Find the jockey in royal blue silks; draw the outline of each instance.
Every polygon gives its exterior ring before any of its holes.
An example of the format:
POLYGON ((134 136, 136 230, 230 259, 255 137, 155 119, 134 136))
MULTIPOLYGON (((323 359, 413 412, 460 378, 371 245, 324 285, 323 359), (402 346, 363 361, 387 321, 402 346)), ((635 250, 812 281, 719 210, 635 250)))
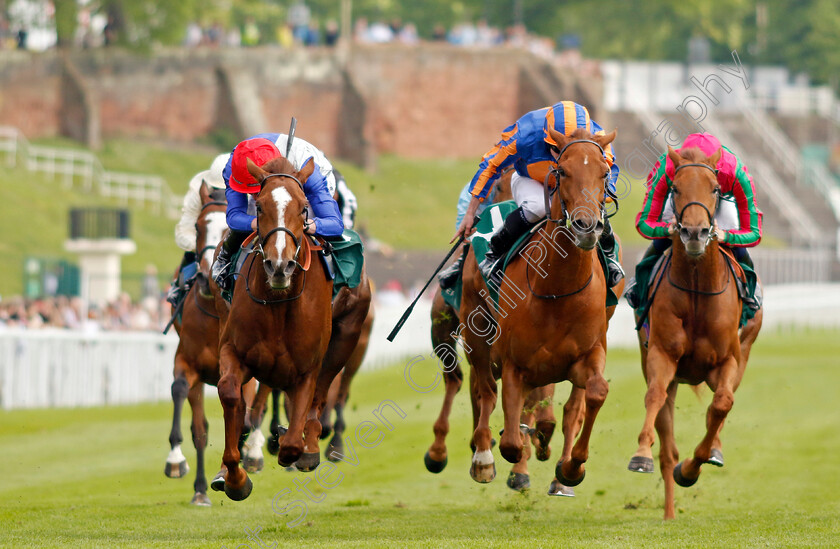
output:
MULTIPOLYGON (((469 186, 470 202, 453 239, 471 234, 475 215, 494 187, 494 183, 507 166, 513 166, 515 171, 511 180, 512 193, 518 207, 506 217, 504 224, 491 238, 490 247, 480 267, 485 276, 489 277, 496 263, 524 233, 528 231, 546 215, 544 193, 545 180, 552 166, 556 164, 560 149, 548 132, 549 127, 569 137, 577 128, 584 128, 594 135, 603 135, 605 131, 590 116, 586 108, 571 101, 563 101, 552 106, 529 112, 503 131, 501 140, 483 156, 481 163, 469 186)), ((608 287, 615 286, 625 275, 618 260, 614 234, 607 219, 604 220, 605 227, 599 243, 607 259, 608 287)), ((620 171, 614 161, 614 151, 611 144, 603 153, 610 169, 608 194, 615 195, 615 183, 620 171)), ((447 287, 456 281, 463 257, 463 253, 461 258, 439 276, 443 288, 447 287)))
MULTIPOLYGON (((235 147, 223 172, 226 187, 227 207, 226 217, 230 231, 212 268, 212 276, 221 289, 229 291, 232 281, 230 264, 234 253, 248 235, 257 228, 253 200, 249 200, 249 195, 259 192, 261 186, 247 170, 247 158, 259 166, 283 154, 279 152, 286 147, 288 135, 275 133, 262 133, 243 141, 235 147)), ((313 217, 307 220, 304 229, 307 234, 334 237, 342 235, 344 227, 340 211, 333 197, 335 186, 332 166, 321 151, 309 143, 299 138, 294 138, 287 158, 299 172, 307 162, 315 162, 313 174, 303 184, 303 189, 310 206, 313 217)))

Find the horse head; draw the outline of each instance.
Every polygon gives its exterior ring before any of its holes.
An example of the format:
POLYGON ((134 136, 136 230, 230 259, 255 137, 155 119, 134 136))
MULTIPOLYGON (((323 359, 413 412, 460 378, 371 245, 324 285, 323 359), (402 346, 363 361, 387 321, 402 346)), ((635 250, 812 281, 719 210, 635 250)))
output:
POLYGON ((224 232, 227 228, 226 217, 226 198, 223 189, 213 189, 203 182, 199 189, 199 194, 201 202, 201 209, 195 224, 197 238, 196 243, 196 260, 199 265, 197 280, 201 294, 205 296, 211 296, 208 284, 210 269, 214 259, 213 254, 217 245, 221 240, 224 232))
POLYGON ((714 217, 720 198, 720 186, 718 182, 716 166, 721 157, 722 152, 720 148, 709 158, 699 149, 695 148, 686 149, 678 153, 669 146, 668 156, 675 168, 671 191, 671 197, 677 231, 688 255, 695 257, 702 256, 714 235, 714 217))
POLYGON ((260 190, 256 196, 257 230, 263 261, 263 266, 268 277, 267 283, 272 289, 281 290, 288 288, 291 282, 291 278, 299 264, 298 260, 304 236, 304 226, 308 213, 308 203, 303 190, 303 182, 314 172, 314 162, 308 162, 298 173, 286 158, 279 156, 259 167, 249 158, 247 162, 248 171, 260 184, 260 190))
MULTIPOLYGON (((549 192, 555 196, 550 205, 550 217, 566 224, 576 236, 576 244, 580 249, 589 250, 594 248, 604 228, 605 203, 605 191, 609 183, 610 167, 604 157, 604 149, 616 138, 617 130, 605 135, 593 135, 585 129, 577 129, 569 137, 550 128, 548 131, 559 147, 553 149, 556 162, 549 175, 554 175, 555 185, 549 192)), ((550 181, 546 181, 547 194, 550 181)))

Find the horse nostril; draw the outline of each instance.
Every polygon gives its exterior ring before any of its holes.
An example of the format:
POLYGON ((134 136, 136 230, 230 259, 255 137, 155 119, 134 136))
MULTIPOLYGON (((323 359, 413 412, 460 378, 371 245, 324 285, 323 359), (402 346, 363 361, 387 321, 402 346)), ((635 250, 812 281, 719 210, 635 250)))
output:
POLYGON ((578 233, 586 233, 591 232, 596 224, 586 220, 580 219, 575 219, 571 224, 573 229, 578 233))

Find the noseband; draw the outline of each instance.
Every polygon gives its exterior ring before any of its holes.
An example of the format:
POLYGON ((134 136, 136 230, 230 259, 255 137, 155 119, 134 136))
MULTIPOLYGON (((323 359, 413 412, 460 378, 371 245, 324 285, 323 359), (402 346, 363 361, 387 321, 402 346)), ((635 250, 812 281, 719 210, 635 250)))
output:
MULTIPOLYGON (((717 185, 714 190, 714 194, 716 198, 715 203, 714 212, 710 210, 704 203, 697 201, 692 201, 688 203, 677 213, 675 205, 674 192, 670 195, 671 207, 675 214, 676 226, 680 234, 680 238, 684 244, 688 241, 690 237, 684 238, 683 233, 682 217, 686 209, 693 205, 701 206, 707 214, 709 222, 710 229, 705 239, 704 247, 716 234, 712 229, 714 225, 713 217, 719 206, 721 195, 720 185, 717 185)), ((713 172, 717 179, 718 170, 704 163, 690 163, 683 164, 676 168, 675 175, 680 170, 687 167, 699 167, 707 169, 713 172)))
MULTIPOLYGON (((556 161, 549 171, 544 182, 544 196, 546 213, 546 217, 549 221, 564 225, 569 229, 571 221, 569 217, 565 203, 561 197, 560 201, 562 216, 554 220, 551 216, 550 207, 550 200, 554 193, 559 189, 560 181, 560 177, 559 162, 566 150, 572 145, 580 143, 587 143, 595 145, 601 152, 605 156, 604 148, 594 140, 584 139, 578 139, 568 142, 560 151, 556 161), (553 176, 556 183, 552 186, 549 185, 549 180, 553 176)), ((617 197, 609 189, 608 176, 604 183, 606 194, 614 199, 617 197)), ((602 203, 600 209, 603 216, 605 213, 605 207, 602 203)), ((617 207, 615 212, 606 217, 614 216, 617 211, 617 207)))

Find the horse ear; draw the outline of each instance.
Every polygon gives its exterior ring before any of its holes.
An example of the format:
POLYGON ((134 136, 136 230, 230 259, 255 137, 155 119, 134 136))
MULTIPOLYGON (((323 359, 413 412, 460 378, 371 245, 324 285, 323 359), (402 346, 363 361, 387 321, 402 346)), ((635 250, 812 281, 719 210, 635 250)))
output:
POLYGON ((722 150, 723 149, 719 148, 718 149, 713 155, 708 158, 710 166, 714 168, 716 168, 718 163, 720 160, 722 156, 722 150))
POLYGON ((557 131, 552 128, 548 128, 549 135, 557 145, 558 149, 562 150, 566 145, 569 139, 562 133, 557 131))
POLYGON ((203 180, 199 188, 199 194, 202 205, 208 202, 211 200, 210 191, 208 186, 203 180))
POLYGON ((614 129, 611 133, 604 135, 597 135, 593 137, 593 140, 597 142, 603 149, 606 149, 608 145, 614 141, 617 135, 617 129, 614 129))
POLYGON ((672 162, 675 168, 679 166, 682 162, 682 158, 669 144, 668 149, 668 157, 672 162))
POLYGON ((247 170, 255 179, 261 185, 267 174, 267 172, 255 164, 251 158, 247 158, 246 161, 247 170))
POLYGON ((310 159, 310 160, 306 162, 302 169, 298 172, 298 176, 302 184, 306 182, 313 173, 314 173, 315 165, 314 159, 310 159))

